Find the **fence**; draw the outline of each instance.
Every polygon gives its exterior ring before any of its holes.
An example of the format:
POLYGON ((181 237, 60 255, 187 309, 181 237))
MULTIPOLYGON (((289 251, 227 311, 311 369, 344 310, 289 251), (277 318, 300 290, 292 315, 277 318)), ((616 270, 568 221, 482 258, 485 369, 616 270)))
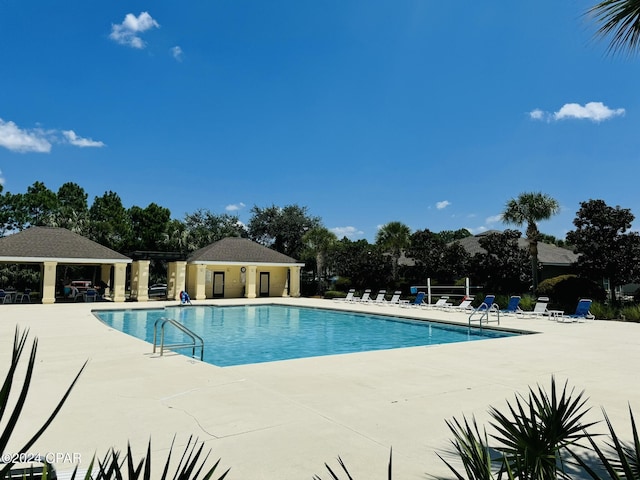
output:
POLYGON ((432 296, 439 296, 447 295, 451 297, 459 297, 463 298, 472 295, 472 292, 482 290, 483 287, 479 286, 470 286, 469 278, 466 276, 464 285, 432 285, 429 277, 427 280, 427 285, 421 286, 410 286, 411 294, 415 294, 419 291, 426 291, 427 295, 427 300, 430 305, 432 302, 432 296))

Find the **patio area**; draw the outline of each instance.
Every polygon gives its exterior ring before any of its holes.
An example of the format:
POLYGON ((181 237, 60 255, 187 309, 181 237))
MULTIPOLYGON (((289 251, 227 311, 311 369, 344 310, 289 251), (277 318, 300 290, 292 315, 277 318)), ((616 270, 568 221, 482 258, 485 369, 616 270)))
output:
MULTIPOLYGON (((160 469, 175 434, 178 453, 191 434, 205 443, 233 479, 311 478, 315 474, 328 479, 324 462, 336 468, 339 455, 356 478, 385 478, 389 452, 393 448, 393 478, 424 479, 431 475, 449 475, 446 467, 436 455, 449 449, 450 434, 444 420, 475 415, 482 426, 490 405, 502 410, 516 393, 526 393, 529 386, 549 387, 552 374, 561 386, 566 380, 579 391, 584 389, 592 409, 588 418, 601 420, 601 405, 621 434, 628 434, 628 407, 640 413, 640 390, 633 379, 640 360, 640 324, 613 322, 559 323, 545 319, 501 317, 501 326, 540 334, 473 342, 362 353, 220 368, 177 355, 152 356, 151 345, 104 326, 90 310, 117 307, 111 303, 43 305, 3 305, 0 313, 1 375, 6 372, 15 325, 30 329, 30 338, 39 338, 38 357, 31 393, 13 440, 16 448, 43 423, 86 359, 89 363, 58 417, 32 451, 70 454, 55 466, 62 473, 74 469, 68 459, 81 458, 80 470, 87 467, 94 453, 101 457, 113 446, 124 451, 129 440, 135 455, 144 455, 150 437, 154 462, 160 469)), ((317 299, 266 298, 193 302, 199 304, 272 303, 344 309, 466 323, 467 316, 462 313, 343 303, 317 299)), ((126 304, 127 308, 149 308, 149 304, 126 304)), ((173 302, 154 302, 153 307, 177 304, 173 302)))

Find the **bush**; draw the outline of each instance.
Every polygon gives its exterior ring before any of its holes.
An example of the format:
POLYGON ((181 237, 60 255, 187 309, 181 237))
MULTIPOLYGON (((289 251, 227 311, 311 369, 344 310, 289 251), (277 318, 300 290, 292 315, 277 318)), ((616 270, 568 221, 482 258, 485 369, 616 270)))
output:
POLYGON ((346 293, 342 291, 332 290, 328 290, 324 292, 324 298, 327 299, 340 298, 344 298, 346 297, 346 293))
POLYGON ((621 309, 620 315, 624 320, 634 322, 640 322, 640 305, 635 305, 631 306, 628 306, 621 309))
POLYGON ((551 308, 570 312, 574 311, 580 298, 589 298, 595 301, 599 301, 603 302, 606 298, 606 294, 603 288, 591 280, 573 275, 561 275, 543 281, 538 285, 538 296, 546 296, 550 298, 551 308))
POLYGON ((525 311, 532 311, 536 302, 536 298, 533 296, 529 294, 522 296, 520 303, 520 308, 525 311))
MULTIPOLYGON (((594 315, 596 319, 603 320, 608 320, 615 319, 619 318, 619 311, 615 308, 608 304, 600 302, 593 302, 590 308, 590 312, 594 315)), ((575 310, 568 310, 569 313, 573 313, 575 310)), ((575 305, 573 308, 575 309, 575 305)))
POLYGON ((333 288, 338 291, 347 292, 351 288, 352 282, 350 278, 344 277, 338 277, 333 284, 333 288))

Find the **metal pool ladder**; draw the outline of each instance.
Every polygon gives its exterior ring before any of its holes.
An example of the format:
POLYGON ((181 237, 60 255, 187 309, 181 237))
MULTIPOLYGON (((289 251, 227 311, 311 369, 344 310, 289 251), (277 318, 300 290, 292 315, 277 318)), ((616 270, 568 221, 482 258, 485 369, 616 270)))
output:
POLYGON ((472 325, 472 321, 478 321, 481 329, 484 320, 487 324, 491 321, 497 321, 498 325, 500 324, 500 312, 499 308, 494 308, 495 304, 487 309, 481 310, 475 310, 469 315, 468 322, 470 328, 472 325), (491 320, 490 315, 493 311, 496 315, 496 320, 491 320), (478 319, 473 317, 479 315, 478 319))
POLYGON ((203 361, 204 347, 204 343, 202 338, 174 319, 166 318, 159 318, 154 322, 153 347, 153 353, 156 353, 158 345, 157 339, 158 327, 160 325, 160 341, 159 345, 160 349, 160 356, 162 356, 165 348, 169 349, 192 348, 192 358, 195 358, 196 352, 196 348, 200 347, 200 360, 203 361), (165 327, 167 324, 171 325, 178 329, 191 339, 190 343, 165 344, 164 339, 165 327))

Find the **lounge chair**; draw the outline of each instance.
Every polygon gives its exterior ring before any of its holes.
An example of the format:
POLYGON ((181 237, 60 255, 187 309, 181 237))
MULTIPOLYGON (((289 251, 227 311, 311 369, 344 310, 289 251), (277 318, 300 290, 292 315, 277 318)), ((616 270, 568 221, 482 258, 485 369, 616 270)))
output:
POLYGON ((487 324, 490 320, 490 315, 492 312, 497 313, 496 318, 497 323, 499 324, 499 316, 500 310, 499 306, 495 301, 495 295, 486 295, 482 303, 475 309, 471 313, 469 317, 469 325, 473 321, 479 321, 481 326, 484 320, 487 324))
POLYGON ((577 322, 581 320, 592 320, 596 317, 590 312, 590 308, 592 303, 592 299, 580 299, 577 306, 574 314, 565 316, 563 315, 557 316, 556 318, 558 322, 577 322))
POLYGON ((500 311, 501 314, 508 315, 521 315, 524 313, 519 305, 521 298, 520 296, 511 296, 508 304, 506 308, 500 311))
POLYGON ((495 295, 486 295, 485 298, 481 304, 475 309, 476 311, 495 310, 499 310, 499 306, 495 303, 495 295))
POLYGON ((355 289, 350 289, 345 297, 341 298, 337 297, 332 299, 335 301, 341 301, 346 302, 353 301, 355 292, 355 289))
POLYGON ((450 307, 450 310, 454 311, 458 311, 469 312, 475 309, 472 305, 474 298, 475 297, 470 296, 471 297, 464 297, 462 301, 459 305, 450 307))
POLYGON ((386 290, 380 290, 376 296, 376 297, 377 298, 373 299, 368 300, 373 303, 381 303, 385 301, 386 290))
POLYGON ((389 305, 397 305, 400 303, 401 291, 395 291, 391 299, 387 301, 383 299, 383 301, 377 304, 386 306, 389 305))
POLYGON ((10 302, 10 298, 4 290, 0 289, 0 303, 6 303, 10 302))
POLYGON ((447 302, 449 298, 448 296, 442 296, 433 304, 427 304, 429 303, 424 304, 425 307, 430 309, 437 308, 450 308, 451 304, 447 303, 447 302))
POLYGON ((528 315, 533 316, 541 316, 548 315, 548 311, 547 307, 549 302, 549 297, 539 297, 535 303, 533 311, 525 313, 528 315))
POLYGON ((362 297, 355 297, 354 296, 353 301, 358 302, 368 302, 372 299, 370 299, 371 290, 369 289, 365 289, 365 290, 363 293, 362 297))
POLYGON ((412 302, 406 301, 401 301, 400 303, 400 307, 419 307, 423 305, 426 305, 424 301, 426 295, 425 292, 418 292, 418 293, 415 298, 412 302))

